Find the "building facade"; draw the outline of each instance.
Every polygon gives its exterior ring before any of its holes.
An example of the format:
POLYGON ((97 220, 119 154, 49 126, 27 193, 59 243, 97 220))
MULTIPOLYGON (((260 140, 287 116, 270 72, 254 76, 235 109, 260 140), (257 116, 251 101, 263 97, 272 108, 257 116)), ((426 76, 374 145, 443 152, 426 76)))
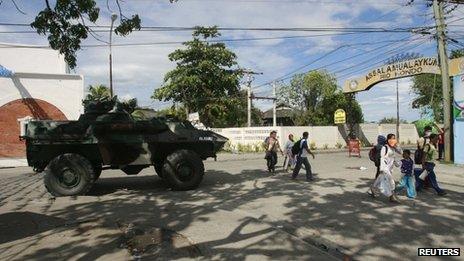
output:
POLYGON ((55 50, 30 46, 24 46, 4 44, 0 44, 0 142, 0 158, 11 157, 25 157, 25 143, 19 140, 20 128, 20 120, 27 118, 46 120, 76 120, 83 111, 82 102, 84 94, 83 76, 69 74, 64 58, 55 50))

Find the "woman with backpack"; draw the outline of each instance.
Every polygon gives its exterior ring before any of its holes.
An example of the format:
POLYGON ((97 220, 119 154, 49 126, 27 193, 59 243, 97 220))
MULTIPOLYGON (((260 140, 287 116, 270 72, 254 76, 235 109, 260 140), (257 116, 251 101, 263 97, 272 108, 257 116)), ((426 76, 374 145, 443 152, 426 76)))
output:
POLYGON ((376 196, 375 190, 379 190, 383 194, 389 198, 390 202, 399 203, 399 202, 395 195, 395 183, 394 179, 392 175, 393 167, 395 166, 399 167, 400 163, 395 160, 395 153, 403 154, 401 150, 397 145, 396 135, 388 133, 387 138, 386 146, 383 146, 380 152, 380 172, 373 185, 368 193, 373 197, 377 197, 376 196))
POLYGON ((377 138, 377 143, 369 152, 369 159, 375 163, 376 169, 375 179, 377 178, 380 173, 380 160, 381 150, 385 145, 386 147, 386 142, 387 140, 385 136, 381 135, 380 134, 377 138))

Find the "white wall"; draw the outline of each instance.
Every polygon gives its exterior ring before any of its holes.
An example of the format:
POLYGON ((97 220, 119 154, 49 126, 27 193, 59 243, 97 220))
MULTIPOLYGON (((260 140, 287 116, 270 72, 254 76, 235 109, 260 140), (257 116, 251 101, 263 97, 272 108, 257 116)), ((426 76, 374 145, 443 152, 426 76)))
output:
MULTIPOLYGON (((26 98, 34 98, 43 100, 57 107, 70 120, 77 119, 83 111, 82 100, 84 97, 84 81, 83 76, 66 74, 66 64, 63 57, 57 51, 49 49, 28 47, 5 48, 0 48, 0 65, 14 72, 13 78, 0 78, 0 106, 17 99, 26 98)), ((0 47, 6 45, 0 43, 0 47)))
POLYGON ((71 120, 78 118, 83 111, 82 102, 84 91, 83 80, 82 76, 76 75, 49 75, 37 74, 29 75, 23 73, 19 74, 12 78, 0 78, 0 106, 17 99, 26 98, 34 98, 42 100, 54 105, 63 112, 66 117, 71 120))
MULTIPOLYGON (((282 145, 288 140, 288 136, 290 133, 294 135, 296 139, 299 139, 304 131, 308 131, 310 141, 315 143, 317 148, 324 148, 325 144, 329 148, 335 148, 339 144, 346 145, 343 132, 342 134, 337 126, 289 126, 285 127, 263 127, 241 128, 235 128, 215 129, 213 130, 229 139, 232 145, 236 146, 237 144, 246 145, 256 145, 261 143, 269 134, 273 130, 277 131, 277 135, 282 145)), ((392 124, 361 124, 359 127, 361 131, 360 139, 364 142, 367 143, 375 144, 378 135, 386 135, 389 133, 396 133, 396 125, 392 124)), ((413 143, 419 138, 414 124, 402 124, 400 127, 400 141, 407 143, 409 141, 413 143)))
POLYGON ((0 43, 0 64, 10 70, 17 72, 39 73, 58 74, 66 74, 66 70, 67 66, 62 55, 60 55, 58 51, 46 48, 33 48, 33 46, 22 46, 18 45, 12 46, 0 43))

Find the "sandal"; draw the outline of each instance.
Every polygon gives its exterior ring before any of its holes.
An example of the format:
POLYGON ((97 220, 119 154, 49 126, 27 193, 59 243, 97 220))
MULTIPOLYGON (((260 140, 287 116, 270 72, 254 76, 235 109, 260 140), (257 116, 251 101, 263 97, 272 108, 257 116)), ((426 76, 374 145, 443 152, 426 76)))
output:
POLYGON ((389 201, 392 203, 396 203, 399 204, 400 202, 395 196, 391 196, 393 197, 390 197, 389 201))
POLYGON ((366 193, 373 198, 376 198, 376 196, 374 192, 373 193, 372 189, 369 189, 366 193))

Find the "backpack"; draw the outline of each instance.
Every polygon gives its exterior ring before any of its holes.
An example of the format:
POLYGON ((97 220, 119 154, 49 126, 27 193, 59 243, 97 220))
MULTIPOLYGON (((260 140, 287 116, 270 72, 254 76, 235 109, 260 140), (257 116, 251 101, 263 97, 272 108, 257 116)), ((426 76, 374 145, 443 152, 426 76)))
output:
POLYGON ((292 155, 294 155, 294 156, 300 153, 301 150, 300 145, 301 147, 301 142, 302 140, 301 139, 296 142, 294 144, 291 149, 292 155))
POLYGON ((424 142, 422 148, 419 148, 419 145, 418 147, 414 154, 414 160, 415 164, 420 164, 418 165, 422 164, 422 161, 424 153, 424 148, 426 144, 426 138, 424 138, 424 142))
POLYGON ((369 151, 368 155, 370 160, 374 162, 378 161, 377 160, 377 156, 378 152, 376 147, 378 146, 373 146, 369 151))
POLYGON ((430 152, 431 148, 429 144, 425 144, 425 140, 422 149, 420 149, 418 148, 415 152, 414 156, 414 160, 415 164, 421 164, 423 163, 422 160, 425 152, 424 151, 425 146, 428 145, 428 148, 427 153, 430 152))
MULTIPOLYGON (((370 149, 368 156, 369 154, 369 159, 375 163, 377 165, 375 166, 380 165, 380 161, 379 163, 381 157, 380 152, 381 154, 381 150, 377 150, 377 144, 370 149)), ((388 148, 386 150, 386 155, 388 152, 388 148)), ((386 145, 381 146, 383 147, 387 147, 386 145)))

